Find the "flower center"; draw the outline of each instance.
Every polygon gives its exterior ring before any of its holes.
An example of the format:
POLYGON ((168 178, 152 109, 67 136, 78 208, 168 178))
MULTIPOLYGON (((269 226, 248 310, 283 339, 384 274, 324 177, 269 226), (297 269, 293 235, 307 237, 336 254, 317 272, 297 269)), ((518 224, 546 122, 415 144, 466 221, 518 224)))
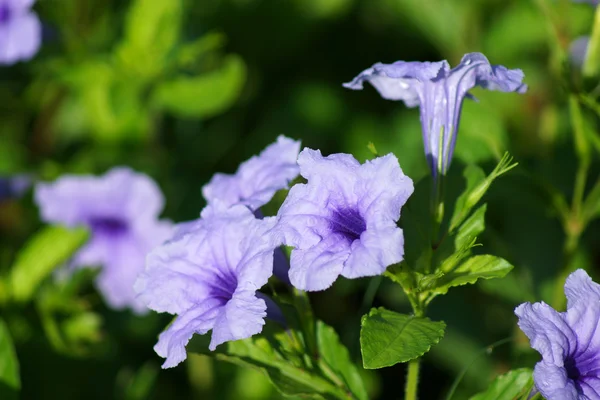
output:
POLYGON ((100 233, 111 236, 115 236, 120 235, 124 233, 128 230, 128 224, 123 220, 119 218, 113 217, 95 217, 90 220, 89 224, 91 227, 92 231, 100 233))
POLYGON ((564 365, 567 373, 568 378, 574 381, 577 381, 581 375, 581 374, 573 358, 569 357, 565 361, 564 365))
POLYGON ((225 304, 231 299, 236 289, 238 284, 236 275, 228 269, 224 269, 226 270, 215 273, 210 283, 211 291, 211 296, 220 300, 225 304))
POLYGON ((366 230, 366 224, 363 218, 357 210, 353 208, 337 208, 339 209, 334 209, 329 218, 329 226, 332 232, 342 235, 351 242, 359 239, 361 234, 366 230))
POLYGON ((7 3, 0 3, 0 25, 7 24, 9 21, 11 17, 11 11, 7 3))

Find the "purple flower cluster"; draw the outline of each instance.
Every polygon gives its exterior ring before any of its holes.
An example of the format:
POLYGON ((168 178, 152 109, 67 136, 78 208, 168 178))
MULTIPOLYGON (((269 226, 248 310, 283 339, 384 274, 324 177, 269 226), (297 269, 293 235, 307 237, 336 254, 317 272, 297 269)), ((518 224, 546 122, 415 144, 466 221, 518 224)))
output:
POLYGON ((27 60, 33 57, 39 49, 41 42, 41 24, 36 14, 30 10, 35 0, 0 0, 0 65, 4 64, 9 65, 22 60, 27 60))
POLYGON ((534 381, 539 392, 548 400, 565 400, 600 399, 600 323, 600 285, 594 283, 584 270, 577 270, 568 277, 564 287, 567 300, 567 310, 561 313, 542 302, 533 304, 525 303, 517 307, 515 312, 519 319, 518 325, 529 338, 532 347, 542 354, 542 360, 536 364, 534 371, 534 381))
POLYGON ((91 230, 91 239, 75 256, 71 263, 72 267, 80 267, 103 266, 95 284, 110 306, 117 309, 129 307, 139 314, 148 310, 137 298, 132 288, 138 274, 143 270, 146 254, 152 249, 170 237, 172 233, 171 222, 158 220, 158 217, 164 206, 164 200, 160 189, 148 176, 135 172, 130 169, 121 167, 113 169, 101 177, 91 176, 65 176, 52 183, 37 183, 35 193, 35 200, 39 207, 42 219, 46 222, 66 225, 71 227, 85 225, 91 230))
POLYGON ((370 82, 383 98, 390 100, 402 100, 408 108, 419 106, 425 152, 428 163, 434 177, 446 174, 451 162, 458 132, 462 104, 465 97, 471 97, 468 91, 477 86, 491 90, 524 93, 528 87, 521 82, 524 76, 521 70, 510 70, 502 66, 491 65, 482 53, 469 53, 464 56, 458 66, 451 69, 447 61, 433 62, 410 62, 398 61, 392 64, 377 63, 362 72, 349 83, 343 84, 347 88, 357 90, 363 89, 363 82, 370 82))

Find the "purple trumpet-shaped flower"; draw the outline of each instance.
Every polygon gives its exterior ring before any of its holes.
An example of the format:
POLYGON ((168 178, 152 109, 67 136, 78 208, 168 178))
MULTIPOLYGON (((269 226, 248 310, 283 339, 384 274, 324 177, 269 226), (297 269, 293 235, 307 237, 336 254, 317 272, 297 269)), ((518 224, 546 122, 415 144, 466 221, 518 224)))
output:
POLYGON ((289 275, 292 285, 303 290, 323 290, 332 285, 339 275, 349 278, 379 275, 390 265, 400 262, 403 258, 403 232, 397 225, 401 208, 413 191, 413 181, 404 175, 395 156, 391 154, 361 164, 349 154, 334 154, 324 158, 320 152, 306 148, 300 153, 298 160, 301 175, 309 181, 305 184, 297 184, 292 187, 278 214, 278 224, 275 230, 282 237, 285 244, 295 248, 291 254, 289 275))
POLYGON ((482 53, 469 53, 464 56, 459 65, 451 70, 447 61, 433 62, 410 62, 398 61, 392 64, 377 63, 362 72, 350 82, 343 85, 347 88, 357 90, 363 89, 363 82, 367 81, 371 83, 383 98, 391 100, 402 100, 408 108, 419 106, 425 151, 428 163, 434 177, 446 174, 451 162, 456 141, 463 99, 470 96, 468 91, 476 86, 491 90, 524 93, 528 87, 521 82, 524 76, 521 70, 510 70, 502 66, 491 65, 482 53))
POLYGON ((80 176, 65 176, 52 183, 40 183, 36 185, 35 200, 40 209, 41 217, 45 222, 63 224, 71 227, 85 225, 91 230, 91 239, 74 257, 71 263, 72 267, 88 267, 101 265, 102 269, 97 279, 96 284, 110 306, 117 309, 129 307, 138 313, 147 312, 147 308, 140 302, 136 300, 133 285, 138 275, 144 268, 145 258, 148 252, 171 236, 173 229, 171 223, 157 219, 164 205, 164 200, 159 188, 149 177, 128 168, 120 167, 112 170, 100 177, 86 175, 80 176))
POLYGON ((594 283, 584 270, 577 270, 568 277, 565 286, 565 292, 567 299, 567 312, 558 312, 543 302, 533 304, 525 302, 516 308, 515 313, 519 317, 518 325, 529 338, 532 347, 542 354, 542 360, 536 364, 534 371, 535 384, 540 393, 548 400, 567 400, 600 399, 600 323, 600 285, 594 283))
POLYGON ((30 10, 35 0, 0 0, 0 65, 4 64, 9 65, 21 60, 27 60, 33 57, 39 49, 41 42, 41 24, 36 14, 30 10))
POLYGON ((186 358, 185 346, 195 333, 204 334, 213 330, 209 349, 213 350, 224 342, 246 338, 261 332, 267 312, 265 300, 257 296, 256 291, 266 284, 272 273, 273 263, 273 251, 278 244, 272 241, 270 232, 276 221, 273 216, 258 220, 247 207, 240 205, 229 207, 217 201, 203 210, 200 219, 180 229, 173 239, 152 251, 147 259, 145 272, 140 275, 135 287, 139 299, 151 309, 177 315, 176 319, 160 336, 155 348, 158 355, 166 358, 163 368, 174 367, 186 358))
POLYGON ((243 204, 255 211, 270 201, 274 194, 279 190, 287 188, 290 181, 298 176, 299 170, 296 162, 300 148, 300 142, 280 135, 275 142, 264 149, 258 156, 254 156, 241 164, 235 174, 231 175, 219 173, 215 174, 209 183, 203 187, 203 194, 209 204, 215 201, 219 201, 228 205, 243 204))

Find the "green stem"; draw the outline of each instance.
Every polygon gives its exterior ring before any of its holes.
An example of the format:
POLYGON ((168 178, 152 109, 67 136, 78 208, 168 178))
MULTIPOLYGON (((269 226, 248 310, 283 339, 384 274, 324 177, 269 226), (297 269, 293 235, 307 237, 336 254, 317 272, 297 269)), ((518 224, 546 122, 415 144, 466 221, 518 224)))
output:
POLYGON ((586 77, 593 77, 597 75, 600 71, 600 7, 596 9, 593 28, 588 46, 586 57, 582 69, 583 75, 586 77))
POLYGON ((406 385, 405 392, 405 400, 417 400, 417 393, 419 376, 420 364, 420 359, 419 358, 409 361, 408 365, 408 369, 406 385))
POLYGON ((435 179, 432 190, 431 203, 431 214, 432 220, 431 241, 433 247, 438 243, 440 229, 444 216, 444 180, 445 176, 440 174, 435 179))

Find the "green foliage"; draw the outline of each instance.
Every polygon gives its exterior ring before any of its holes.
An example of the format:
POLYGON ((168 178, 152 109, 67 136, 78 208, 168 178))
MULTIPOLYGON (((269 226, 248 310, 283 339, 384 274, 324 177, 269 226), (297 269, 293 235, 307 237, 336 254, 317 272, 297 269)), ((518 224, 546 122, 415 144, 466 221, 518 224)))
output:
POLYGON ((183 118, 189 117, 204 118, 210 117, 222 112, 233 104, 238 97, 246 78, 246 67, 240 56, 230 55, 223 60, 223 66, 218 70, 196 77, 189 77, 179 76, 163 82, 158 85, 153 96, 153 105, 183 118))
POLYGON ((10 334, 4 321, 0 318, 0 398, 8 400, 15 400, 19 398, 18 392, 19 393, 21 386, 19 374, 19 366, 17 358, 10 334))
POLYGON ((215 353, 207 353, 207 345, 210 335, 196 336, 188 346, 188 351, 210 354, 214 354, 217 359, 247 367, 255 368, 264 373, 284 396, 297 396, 309 398, 346 399, 366 400, 368 397, 361 377, 356 367, 350 360, 347 349, 341 344, 335 330, 318 320, 312 331, 307 327, 298 330, 294 329, 282 330, 268 325, 260 336, 228 343, 220 346, 215 353), (308 347, 311 340, 315 341, 316 347, 312 352, 308 347))
POLYGON ((470 400, 524 400, 528 399, 532 389, 533 389, 533 378, 531 369, 523 368, 510 371, 498 377, 490 386, 487 390, 470 398, 470 400))
POLYGON ((70 229, 60 226, 47 226, 33 236, 27 244, 19 253, 11 270, 10 279, 10 293, 16 301, 24 302, 30 300, 43 280, 51 274, 53 270, 69 259, 86 241, 88 237, 88 231, 82 228, 70 229))
POLYGON ((432 321, 427 318, 412 316, 401 314, 382 308, 372 310, 362 318, 360 340, 364 368, 373 369, 387 367, 395 364, 412 360, 421 356, 429 351, 431 347, 439 342, 444 335, 445 323, 432 321))

